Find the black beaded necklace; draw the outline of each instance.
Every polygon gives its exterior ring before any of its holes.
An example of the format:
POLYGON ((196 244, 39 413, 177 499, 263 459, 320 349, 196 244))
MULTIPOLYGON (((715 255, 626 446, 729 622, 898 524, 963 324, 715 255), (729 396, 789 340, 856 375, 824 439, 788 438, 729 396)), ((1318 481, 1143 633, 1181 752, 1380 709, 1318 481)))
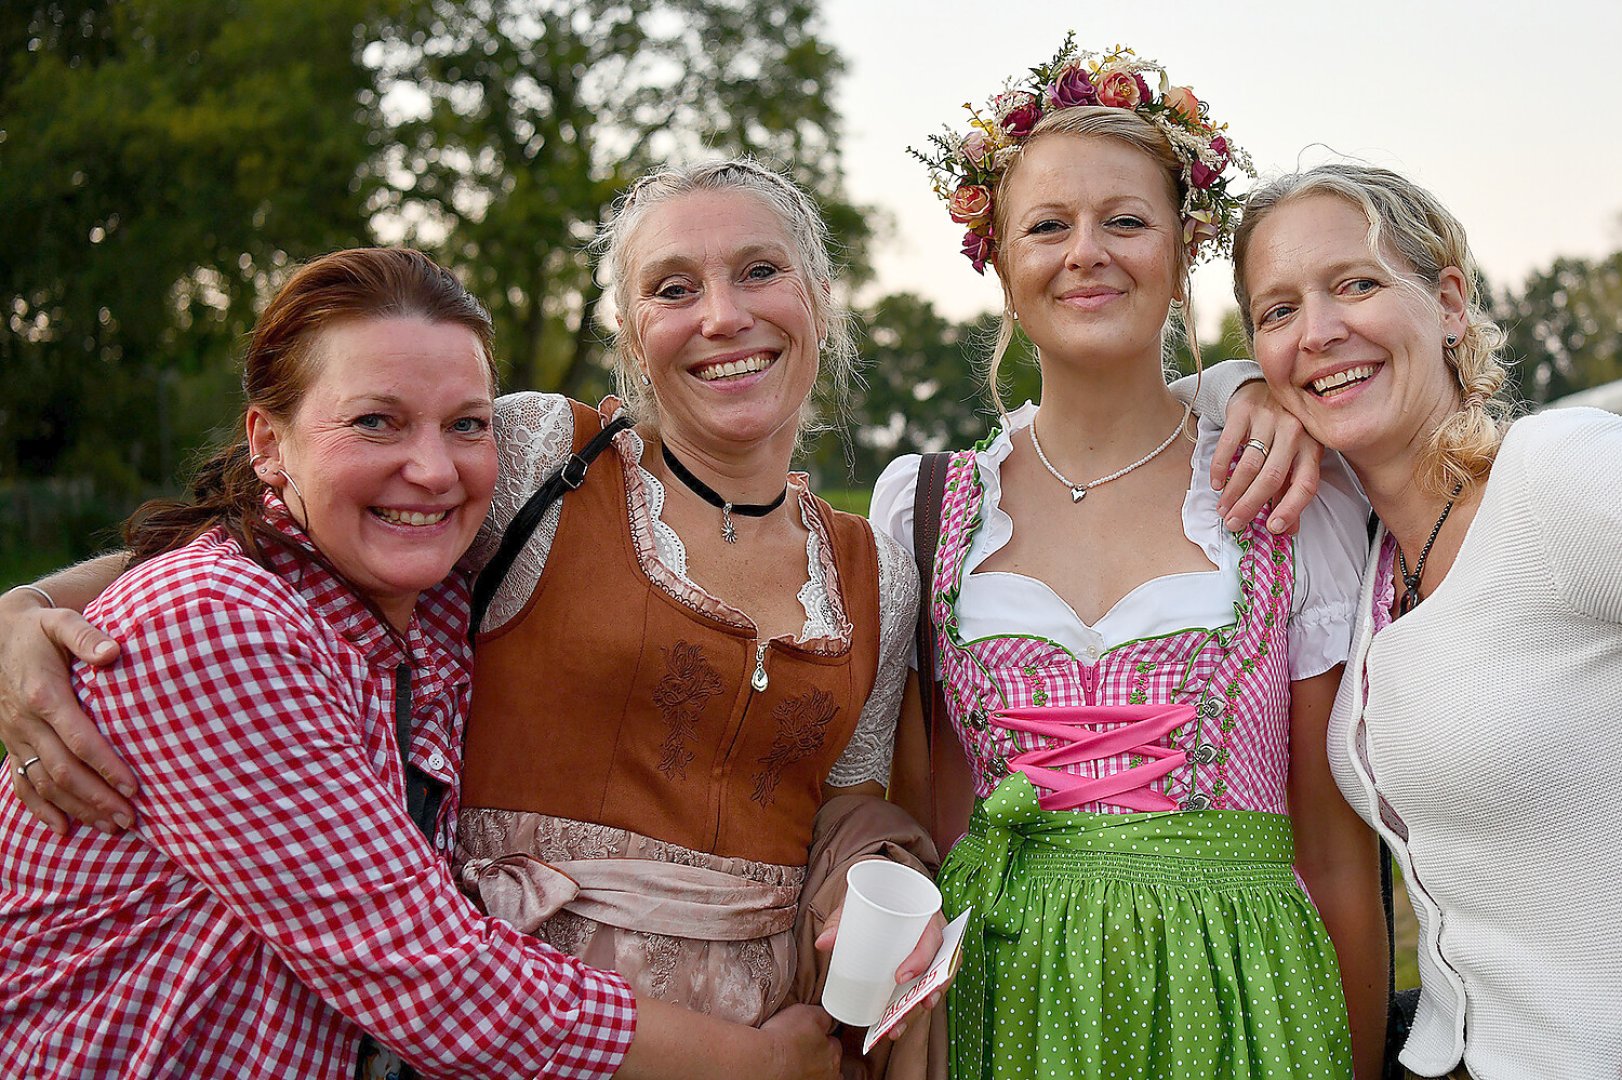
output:
POLYGON ((786 482, 782 492, 770 503, 757 504, 735 503, 725 499, 697 477, 676 458, 665 444, 661 442, 661 452, 663 460, 674 476, 684 484, 687 488, 706 502, 722 511, 722 539, 729 544, 738 542, 732 519, 733 514, 749 517, 764 517, 785 503, 788 490, 786 482))
POLYGON ((1398 607, 1398 616, 1405 615, 1417 607, 1421 599, 1419 589, 1427 557, 1441 529, 1448 518, 1462 489, 1462 484, 1456 486, 1421 551, 1411 575, 1399 542, 1397 546, 1398 565, 1405 589, 1398 607))

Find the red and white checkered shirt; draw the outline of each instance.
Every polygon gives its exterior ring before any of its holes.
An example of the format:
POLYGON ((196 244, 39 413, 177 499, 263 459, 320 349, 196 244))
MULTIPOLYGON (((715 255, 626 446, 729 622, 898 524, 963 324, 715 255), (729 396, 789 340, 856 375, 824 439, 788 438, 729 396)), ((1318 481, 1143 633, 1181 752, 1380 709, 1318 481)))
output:
POLYGON ((408 659, 397 638, 349 590, 312 559, 273 548, 269 573, 217 531, 126 573, 87 613, 122 643, 122 658, 104 673, 79 667, 74 681, 85 707, 140 777, 136 826, 116 838, 82 827, 60 840, 24 811, 7 776, 0 784, 0 1077, 351 1077, 365 1032, 429 1076, 607 1077, 617 1069, 635 1030, 635 1000, 621 976, 595 970, 478 913, 453 885, 444 856, 453 822, 471 658, 465 643, 467 589, 459 578, 423 596, 407 636, 412 670, 412 764, 449 785, 434 845, 410 821, 394 735, 395 666, 408 659))

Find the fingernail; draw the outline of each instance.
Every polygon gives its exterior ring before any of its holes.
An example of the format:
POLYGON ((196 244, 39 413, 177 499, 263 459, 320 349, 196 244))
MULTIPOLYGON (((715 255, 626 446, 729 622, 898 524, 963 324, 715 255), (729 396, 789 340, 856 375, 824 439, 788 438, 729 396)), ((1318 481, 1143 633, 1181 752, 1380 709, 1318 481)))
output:
POLYGON ((113 651, 114 647, 113 643, 109 641, 103 641, 95 647, 93 651, 96 656, 104 656, 108 655, 113 651))
POLYGON ((106 820, 98 820, 94 823, 94 827, 106 834, 111 835, 116 835, 119 830, 110 822, 106 820))
POLYGON ((1282 518, 1278 517, 1271 517, 1268 522, 1268 527, 1270 531, 1276 534, 1281 532, 1285 529, 1285 524, 1282 518))
POLYGON ((122 829, 127 829, 131 827, 133 818, 121 811, 113 813, 113 821, 122 829))
POLYGON ((1229 516, 1224 519, 1224 526, 1231 532, 1236 532, 1243 523, 1235 516, 1229 516))
POLYGON ((116 789, 126 798, 133 798, 136 793, 134 785, 124 782, 116 785, 116 789))

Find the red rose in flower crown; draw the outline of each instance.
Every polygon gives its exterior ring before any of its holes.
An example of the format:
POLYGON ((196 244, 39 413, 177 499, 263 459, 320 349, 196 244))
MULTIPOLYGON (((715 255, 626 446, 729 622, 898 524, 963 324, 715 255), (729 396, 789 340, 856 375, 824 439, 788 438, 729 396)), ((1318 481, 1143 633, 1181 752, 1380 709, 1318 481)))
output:
POLYGON ((1195 160, 1190 167, 1190 181, 1196 188, 1205 189, 1210 187, 1214 184, 1228 164, 1227 142, 1223 136, 1217 135, 1211 139, 1210 146, 1211 150, 1217 157, 1217 163, 1213 166, 1207 166, 1203 161, 1195 160))
POLYGON ((1000 126, 1007 135, 1016 139, 1027 138, 1042 114, 1040 100, 1034 93, 1016 92, 1000 96, 995 103, 1000 126))
POLYGON ((1130 110, 1163 132, 1173 153, 1182 161, 1182 213, 1185 238, 1193 257, 1223 252, 1230 247, 1241 200, 1228 190, 1230 169, 1254 178, 1249 157, 1226 138, 1225 127, 1209 120, 1205 106, 1188 86, 1172 85, 1160 65, 1119 46, 1104 55, 1080 51, 1069 34, 1054 57, 989 100, 989 116, 969 106, 974 125, 965 136, 947 132, 929 137, 929 153, 908 149, 929 168, 937 195, 947 202, 951 220, 970 226, 961 248, 978 273, 996 258, 991 226, 997 189, 1004 174, 1044 115, 1067 108, 1102 107, 1130 110))
POLYGON ((983 274, 985 265, 989 262, 994 262, 994 241, 990 229, 984 234, 971 230, 964 235, 961 249, 963 254, 969 258, 976 272, 983 274))

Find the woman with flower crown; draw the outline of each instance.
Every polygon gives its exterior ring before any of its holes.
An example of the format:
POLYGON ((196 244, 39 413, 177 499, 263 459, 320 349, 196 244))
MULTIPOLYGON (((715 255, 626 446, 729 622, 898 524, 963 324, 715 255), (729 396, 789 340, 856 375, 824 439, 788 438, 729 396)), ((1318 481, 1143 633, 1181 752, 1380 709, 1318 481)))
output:
MULTIPOLYGON (((1067 42, 1056 58, 976 115, 968 137, 940 137, 927 161, 954 218, 970 227, 963 249, 979 271, 994 265, 1004 293, 1004 322, 988 380, 1018 327, 1038 349, 1042 402, 1011 411, 991 439, 948 457, 928 605, 945 712, 968 767, 938 754, 932 799, 910 799, 945 837, 962 835, 940 873, 949 915, 972 909, 963 967, 949 998, 951 1074, 961 1080, 1026 1077, 1349 1077, 1377 1075, 1385 1026, 1385 950, 1374 838, 1335 791, 1326 760, 1325 724, 1347 651, 1366 513, 1348 472, 1331 460, 1295 539, 1231 512, 1205 478, 1229 465, 1218 427, 1172 395, 1162 376, 1164 328, 1172 305, 1187 305, 1190 259, 1227 243, 1238 209, 1227 176, 1247 163, 1195 96, 1125 49, 1091 60, 1067 42), (933 814, 972 787, 974 810, 966 823, 933 814)), ((912 547, 920 458, 896 460, 878 481, 871 513, 877 526, 912 547)), ((1255 464, 1273 448, 1253 438, 1241 454, 1255 464)))

